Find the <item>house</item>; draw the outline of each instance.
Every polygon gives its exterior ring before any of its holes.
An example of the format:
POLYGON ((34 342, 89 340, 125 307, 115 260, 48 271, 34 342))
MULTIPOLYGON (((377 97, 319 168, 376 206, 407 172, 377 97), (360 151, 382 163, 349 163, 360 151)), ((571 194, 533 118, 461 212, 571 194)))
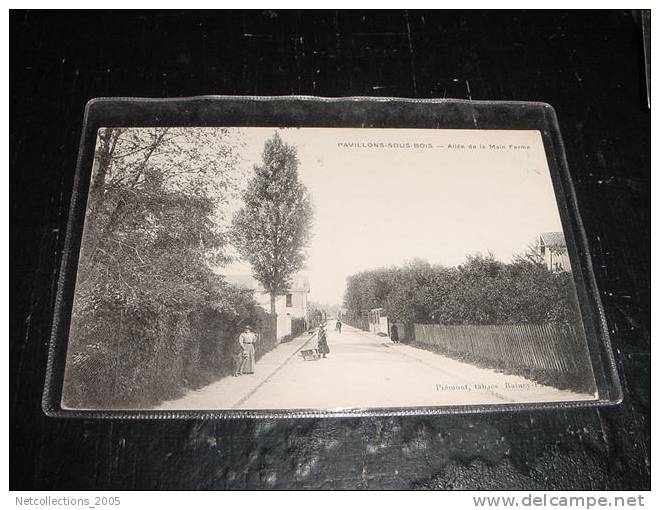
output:
POLYGON ((548 269, 553 272, 571 272, 571 267, 565 240, 563 232, 545 232, 540 234, 539 241, 540 254, 542 255, 548 269))
MULTIPOLYGON (((307 324, 308 318, 308 297, 310 289, 309 282, 307 276, 302 274, 298 274, 293 279, 290 288, 284 293, 277 295, 275 305, 277 317, 277 332, 278 340, 292 332, 291 324, 292 319, 304 319, 307 324)), ((240 288, 251 290, 254 292, 254 298, 258 305, 262 307, 265 311, 270 313, 270 295, 256 279, 250 275, 241 274, 239 275, 223 275, 226 281, 240 288)))

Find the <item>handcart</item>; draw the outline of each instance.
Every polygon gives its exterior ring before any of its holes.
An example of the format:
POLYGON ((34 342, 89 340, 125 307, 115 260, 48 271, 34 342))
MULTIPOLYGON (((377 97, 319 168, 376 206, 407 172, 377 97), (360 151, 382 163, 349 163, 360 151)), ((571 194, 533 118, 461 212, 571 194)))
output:
POLYGON ((300 351, 300 353, 304 361, 316 360, 320 359, 320 355, 318 350, 319 349, 316 348, 312 349, 305 349, 300 351))

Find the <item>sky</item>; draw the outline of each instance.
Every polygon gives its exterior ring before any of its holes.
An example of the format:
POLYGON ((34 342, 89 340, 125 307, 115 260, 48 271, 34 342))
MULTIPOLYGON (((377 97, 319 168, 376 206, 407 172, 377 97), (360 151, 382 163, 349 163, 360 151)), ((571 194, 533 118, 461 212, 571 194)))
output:
MULTIPOLYGON (((277 130, 285 142, 297 146, 299 179, 307 186, 314 204, 315 222, 305 272, 310 279, 310 300, 328 304, 342 303, 347 276, 363 270, 401 264, 416 257, 451 267, 463 263, 468 254, 492 252, 498 259, 506 262, 526 248, 541 232, 562 230, 541 137, 539 131, 334 128, 237 128, 243 141, 242 160, 248 175, 255 164, 260 164, 264 144, 277 130)), ((237 262, 221 270, 227 274, 250 274, 249 264, 237 262)))

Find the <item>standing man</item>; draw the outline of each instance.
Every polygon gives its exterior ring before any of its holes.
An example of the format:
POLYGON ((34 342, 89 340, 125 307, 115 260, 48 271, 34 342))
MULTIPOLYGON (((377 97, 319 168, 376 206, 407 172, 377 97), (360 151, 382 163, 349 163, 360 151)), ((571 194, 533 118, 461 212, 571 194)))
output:
POLYGON ((393 343, 399 343, 398 327, 393 322, 390 328, 390 336, 393 343))
POLYGON ((336 331, 338 331, 341 335, 342 323, 340 319, 337 319, 336 326, 336 331))
POLYGON ((255 349, 254 345, 257 340, 257 336, 253 333, 249 324, 245 326, 244 332, 240 334, 238 341, 241 348, 243 361, 238 372, 238 375, 254 373, 255 357, 255 349))

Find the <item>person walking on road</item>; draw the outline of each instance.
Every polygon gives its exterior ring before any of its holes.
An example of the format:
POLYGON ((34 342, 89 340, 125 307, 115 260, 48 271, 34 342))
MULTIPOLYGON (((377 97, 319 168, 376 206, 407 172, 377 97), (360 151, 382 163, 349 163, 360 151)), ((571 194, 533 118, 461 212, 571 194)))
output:
POLYGON ((397 327, 395 323, 393 323, 390 328, 390 337, 394 344, 395 343, 399 343, 398 327, 397 327))
POLYGON ((336 327, 336 332, 337 330, 339 334, 341 334, 342 324, 341 320, 339 319, 337 319, 335 329, 336 327))
POLYGON ((318 344, 317 348, 320 355, 321 354, 324 359, 326 356, 330 351, 329 346, 327 342, 327 334, 325 324, 319 325, 318 336, 318 344))
POLYGON ((257 336, 252 331, 250 325, 246 325, 243 333, 239 337, 238 341, 242 351, 242 359, 243 359, 238 371, 238 375, 254 373, 255 357, 255 349, 254 345, 257 340, 257 336))

